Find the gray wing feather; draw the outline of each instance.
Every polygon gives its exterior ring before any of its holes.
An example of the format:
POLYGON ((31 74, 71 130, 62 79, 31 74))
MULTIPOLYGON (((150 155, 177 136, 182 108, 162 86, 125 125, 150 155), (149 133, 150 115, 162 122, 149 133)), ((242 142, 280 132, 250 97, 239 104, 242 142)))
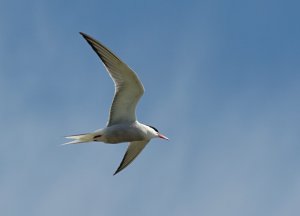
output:
POLYGON ((117 170, 115 171, 114 175, 115 175, 122 170, 128 166, 139 154, 149 142, 149 140, 145 141, 137 141, 131 142, 128 146, 127 150, 117 170))
POLYGON ((115 95, 111 107, 108 121, 107 126, 110 126, 116 124, 132 122, 136 121, 136 116, 135 112, 137 104, 144 92, 144 88, 137 75, 124 63, 114 54, 107 48, 98 41, 94 39, 88 35, 84 33, 80 33, 86 40, 101 59, 105 67, 115 84, 115 95))

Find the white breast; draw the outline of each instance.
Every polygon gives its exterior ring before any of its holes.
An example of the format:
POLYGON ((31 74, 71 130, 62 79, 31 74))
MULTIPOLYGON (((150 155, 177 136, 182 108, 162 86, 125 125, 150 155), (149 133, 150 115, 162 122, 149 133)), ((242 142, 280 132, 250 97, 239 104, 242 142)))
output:
POLYGON ((113 125, 109 127, 105 128, 103 136, 103 142, 108 143, 118 143, 123 142, 142 141, 146 139, 147 139, 147 132, 144 128, 139 126, 139 124, 135 122, 129 125, 127 124, 121 124, 113 125))

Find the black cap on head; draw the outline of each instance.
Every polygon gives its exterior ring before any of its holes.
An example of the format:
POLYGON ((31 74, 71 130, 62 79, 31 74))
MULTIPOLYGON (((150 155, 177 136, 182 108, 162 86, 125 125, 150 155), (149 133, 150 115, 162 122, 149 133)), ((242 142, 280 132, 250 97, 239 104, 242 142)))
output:
POLYGON ((155 127, 148 125, 147 126, 151 128, 157 132, 159 133, 159 132, 155 127))

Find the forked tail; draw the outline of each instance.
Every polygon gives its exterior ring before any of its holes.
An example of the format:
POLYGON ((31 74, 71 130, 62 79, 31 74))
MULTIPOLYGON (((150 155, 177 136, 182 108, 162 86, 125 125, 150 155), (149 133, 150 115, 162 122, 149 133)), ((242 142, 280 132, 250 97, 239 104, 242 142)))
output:
POLYGON ((83 134, 75 135, 67 136, 64 138, 70 139, 74 139, 71 141, 63 144, 61 145, 76 144, 87 142, 89 142, 93 141, 94 135, 92 133, 88 133, 87 134, 83 134))

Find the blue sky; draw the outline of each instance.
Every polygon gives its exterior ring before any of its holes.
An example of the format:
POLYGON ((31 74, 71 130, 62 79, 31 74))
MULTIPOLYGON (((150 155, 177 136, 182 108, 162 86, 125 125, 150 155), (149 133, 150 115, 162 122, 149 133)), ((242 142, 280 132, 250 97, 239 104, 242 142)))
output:
POLYGON ((300 130, 300 46, 299 1, 284 1, 156 1, 33 1, 1 0, 0 5, 0 126, 1 132, 0 173, 0 214, 17 216, 106 215, 180 215, 232 216, 299 215, 300 187, 300 130), (67 146, 60 146, 66 135, 92 131, 105 126, 114 89, 110 79, 96 55, 80 35, 79 31, 85 32, 100 40, 136 71, 144 84, 146 92, 139 104, 137 112, 140 121, 153 125, 170 138, 169 142, 153 140, 131 166, 116 176, 112 175, 122 158, 127 144, 109 145, 97 143, 67 146))

